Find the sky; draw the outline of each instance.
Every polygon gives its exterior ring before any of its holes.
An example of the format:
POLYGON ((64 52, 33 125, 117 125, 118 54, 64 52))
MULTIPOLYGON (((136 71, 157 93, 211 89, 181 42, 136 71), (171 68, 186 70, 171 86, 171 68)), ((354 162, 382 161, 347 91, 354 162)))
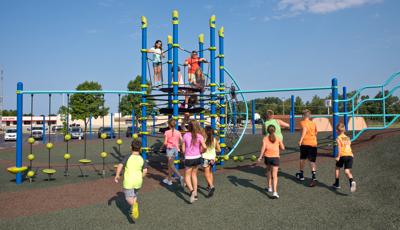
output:
MULTIPOLYGON (((86 80, 99 82, 106 90, 125 90, 128 82, 141 72, 140 57, 141 40, 140 17, 145 14, 149 22, 147 46, 151 47, 156 39, 163 39, 165 48, 167 35, 172 33, 171 15, 173 10, 179 10, 179 44, 187 50, 197 49, 198 35, 204 32, 206 47, 209 47, 209 19, 211 15, 216 14, 217 29, 224 25, 225 31, 225 65, 233 74, 238 81, 242 89, 265 89, 289 87, 329 86, 332 78, 337 77, 340 86, 347 86, 348 91, 357 89, 368 84, 380 84, 391 74, 400 70, 400 28, 398 24, 400 20, 400 1, 396 0, 258 0, 184 1, 156 0, 151 1, 105 0, 33 0, 29 1, 15 0, 0 0, 0 66, 4 71, 4 109, 15 109, 16 99, 15 93, 17 81, 23 82, 26 90, 72 90, 80 83, 86 80)), ((48 106, 48 97, 38 95, 35 99, 35 113, 46 113, 48 106)), ((105 99, 113 112, 117 112, 117 96, 109 96, 105 99)), ((275 96, 289 98, 292 93, 246 95, 249 99, 256 97, 275 96)), ((307 99, 314 94, 324 96, 329 92, 314 92, 310 93, 294 93, 307 99)), ((57 95, 53 97, 53 109, 57 110, 63 99, 57 95)), ((29 100, 25 96, 24 113, 29 111, 29 100)), ((187 57, 185 53, 180 53, 180 61, 187 57)), ((210 53, 205 53, 207 59, 210 53)))

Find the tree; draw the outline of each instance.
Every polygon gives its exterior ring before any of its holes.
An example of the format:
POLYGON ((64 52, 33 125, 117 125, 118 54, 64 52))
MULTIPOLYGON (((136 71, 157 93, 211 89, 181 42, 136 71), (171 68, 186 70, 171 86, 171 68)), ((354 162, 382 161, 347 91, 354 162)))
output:
MULTIPOLYGON (((108 112, 109 108, 104 106, 104 98, 102 94, 82 94, 76 93, 78 94, 73 94, 70 98, 70 112, 72 119, 79 120, 83 120, 85 125, 85 134, 86 132, 88 123, 90 115, 96 118, 100 116, 105 116, 108 112)), ((85 81, 77 86, 75 90, 102 90, 102 86, 99 83, 91 81, 92 82, 85 81)))
MULTIPOLYGON (((141 108, 140 104, 141 102, 141 97, 142 96, 138 95, 128 94, 130 95, 125 95, 121 97, 120 110, 122 114, 122 116, 131 115, 133 108, 135 111, 135 115, 139 117, 141 113, 140 114, 141 108)), ((141 91, 141 76, 139 75, 133 80, 129 81, 128 85, 127 86, 128 91, 141 91)), ((153 101, 149 101, 148 111, 152 110, 154 106, 154 102, 153 101)), ((149 88, 147 93, 149 94, 151 93, 151 89, 149 88)))
POLYGON ((2 116, 16 116, 17 115, 17 111, 15 110, 3 110, 2 112, 2 116))

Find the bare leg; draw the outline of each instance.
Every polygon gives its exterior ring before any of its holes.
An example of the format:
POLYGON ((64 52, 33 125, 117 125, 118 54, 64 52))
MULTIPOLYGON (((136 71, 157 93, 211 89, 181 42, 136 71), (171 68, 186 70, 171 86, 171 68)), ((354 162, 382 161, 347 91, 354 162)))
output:
POLYGON ((273 192, 277 192, 278 176, 278 171, 279 167, 275 166, 273 166, 271 171, 273 183, 273 192))
POLYGON ((316 163, 315 162, 311 162, 310 160, 310 167, 312 171, 316 171, 317 170, 316 163))
POLYGON ((191 180, 193 168, 191 167, 186 167, 185 170, 185 182, 190 192, 194 191, 193 190, 192 180, 191 180))
POLYGON ((272 177, 271 166, 267 166, 266 171, 267 169, 267 187, 270 189, 272 189, 272 177))
POLYGON ((210 188, 214 187, 213 181, 213 177, 211 169, 211 166, 208 166, 208 167, 204 169, 205 176, 207 183, 210 188))
POLYGON ((346 176, 348 179, 352 179, 353 177, 352 173, 350 169, 345 169, 344 171, 346 176))
POLYGON ((177 169, 175 167, 174 162, 174 158, 169 158, 168 162, 169 168, 171 172, 170 179, 169 179, 170 181, 172 177, 172 173, 174 173, 179 177, 181 177, 181 175, 177 169))
POLYGON ((300 162, 299 166, 300 170, 300 171, 304 171, 305 160, 301 159, 300 162))
POLYGON ((336 167, 335 170, 335 178, 338 179, 339 179, 340 168, 336 167))
POLYGON ((197 178, 198 166, 194 166, 192 169, 191 173, 191 177, 193 185, 193 190, 195 195, 197 195, 198 183, 197 178))

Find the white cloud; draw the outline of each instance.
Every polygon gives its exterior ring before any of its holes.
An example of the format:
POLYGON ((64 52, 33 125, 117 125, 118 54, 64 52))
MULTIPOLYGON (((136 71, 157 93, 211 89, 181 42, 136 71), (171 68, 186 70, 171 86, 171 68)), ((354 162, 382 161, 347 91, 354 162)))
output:
POLYGON ((319 14, 325 14, 345 9, 350 8, 359 7, 364 5, 378 3, 383 2, 383 0, 280 0, 278 4, 278 10, 283 11, 288 11, 296 13, 300 13, 305 12, 319 14))

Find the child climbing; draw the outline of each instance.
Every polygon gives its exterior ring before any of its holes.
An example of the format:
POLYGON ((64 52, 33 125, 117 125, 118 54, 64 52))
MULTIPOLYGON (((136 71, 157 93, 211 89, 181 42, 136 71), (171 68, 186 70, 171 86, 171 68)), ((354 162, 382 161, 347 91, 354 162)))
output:
POLYGON ((182 141, 182 137, 181 133, 177 130, 175 129, 176 125, 176 121, 172 119, 171 118, 168 122, 169 131, 168 129, 164 134, 164 146, 166 147, 166 151, 168 162, 168 173, 167 178, 165 178, 162 182, 168 185, 172 185, 172 178, 173 172, 179 179, 180 184, 183 188, 184 186, 184 179, 174 165, 174 161, 178 155, 180 147, 179 149, 180 144, 182 141))
POLYGON ((282 141, 275 133, 276 129, 274 125, 269 125, 267 128, 268 136, 263 137, 263 143, 262 147, 258 161, 261 161, 264 156, 264 161, 266 165, 267 171, 267 184, 266 191, 272 193, 272 197, 278 199, 279 197, 277 190, 278 178, 278 173, 280 157, 280 150, 284 150, 285 147, 282 141))
POLYGON ((340 168, 344 167, 344 172, 349 181, 350 189, 351 193, 356 191, 356 183, 353 179, 352 171, 353 159, 353 153, 351 147, 351 141, 349 137, 345 135, 345 127, 343 123, 339 123, 336 128, 337 131, 339 135, 336 140, 338 148, 338 155, 336 158, 335 181, 333 185, 334 188, 338 189, 340 188, 339 179, 340 168))
POLYGON ((204 174, 208 185, 207 187, 208 193, 207 197, 212 197, 215 191, 214 183, 214 179, 212 169, 215 163, 216 153, 221 151, 220 146, 217 139, 214 137, 214 133, 212 128, 210 127, 212 126, 206 126, 205 130, 206 138, 206 142, 205 140, 206 147, 207 147, 205 151, 202 155, 203 161, 204 174))
POLYGON ((142 187, 143 179, 147 172, 147 164, 142 157, 139 152, 141 147, 141 143, 138 139, 131 142, 131 154, 125 157, 118 165, 116 173, 114 180, 117 184, 119 182, 120 176, 122 169, 124 169, 124 174, 123 187, 125 195, 125 199, 131 207, 131 216, 134 220, 139 218, 139 208, 137 198, 138 191, 142 187))

